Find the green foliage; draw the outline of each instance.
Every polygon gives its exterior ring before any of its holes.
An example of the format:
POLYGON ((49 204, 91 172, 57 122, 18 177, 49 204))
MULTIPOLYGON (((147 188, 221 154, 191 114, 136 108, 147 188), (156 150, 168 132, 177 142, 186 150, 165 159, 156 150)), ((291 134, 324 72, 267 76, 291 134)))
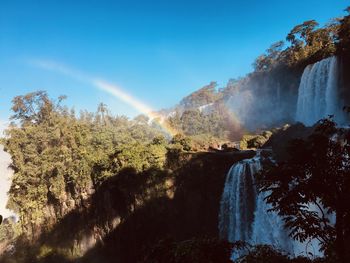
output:
POLYGON ((180 242, 173 242, 170 240, 163 240, 159 242, 156 246, 154 246, 143 262, 164 263, 162 262, 177 263, 230 263, 231 246, 228 242, 215 239, 193 239, 180 242))
MULTIPOLYGON (((74 111, 60 105, 66 97, 62 96, 55 100, 50 99, 45 91, 34 92, 13 98, 13 123, 7 131, 7 137, 1 140, 12 157, 13 180, 9 193, 8 207, 16 212, 19 217, 19 226, 6 222, 0 226, 0 241, 20 236, 34 240, 43 231, 48 230, 72 211, 87 207, 85 200, 100 190, 115 191, 113 195, 121 216, 125 219, 134 209, 153 197, 165 196, 166 191, 167 167, 176 170, 195 148, 206 148, 202 141, 217 143, 216 139, 237 139, 241 134, 241 128, 236 119, 225 106, 225 97, 234 95, 239 87, 246 85, 250 80, 274 70, 304 68, 305 65, 335 54, 336 48, 339 54, 350 56, 350 14, 320 29, 316 21, 307 21, 293 28, 287 36, 288 46, 279 40, 255 61, 255 72, 244 79, 230 81, 225 88, 217 91, 217 83, 213 82, 184 98, 175 114, 168 118, 169 125, 185 135, 175 135, 169 145, 155 121, 150 127, 148 117, 141 115, 132 120, 122 116, 111 116, 105 103, 98 104, 97 113, 81 112, 78 118, 74 111)), ((318 131, 308 139, 295 141, 290 150, 291 159, 277 164, 264 171, 261 182, 261 191, 272 191, 267 200, 279 214, 283 216, 294 237, 302 241, 311 238, 319 238, 328 256, 335 250, 338 258, 344 257, 344 246, 350 242, 349 218, 350 214, 347 204, 349 198, 349 160, 343 156, 349 156, 349 138, 344 131, 337 130, 332 122, 324 121, 318 131), (326 216, 304 210, 309 203, 324 207, 324 213, 337 212, 337 225, 331 226, 326 216), (329 135, 337 135, 340 140, 330 140, 329 135)), ((211 239, 193 239, 181 242, 164 241, 152 250, 146 262, 229 262, 231 244, 211 239)), ((241 262, 285 262, 287 256, 266 246, 258 246, 241 262)), ((32 262, 60 262, 69 260, 61 252, 50 246, 43 245, 32 262)), ((207 189, 208 180, 200 180, 192 174, 204 175, 200 161, 191 171, 191 180, 178 178, 181 186, 186 183, 194 187, 186 192, 186 196, 198 188, 207 190, 212 188, 212 183, 207 189)), ((244 148, 262 146, 271 134, 266 133, 258 136, 244 138, 244 148)), ((205 168, 216 170, 216 163, 205 168)), ((105 201, 105 192, 101 192, 101 200, 105 201)), ((99 209, 93 216, 104 214, 99 209)), ((20 250, 19 254, 35 254, 20 250)), ((261 94, 266 90, 258 89, 261 94)))
POLYGON ((240 149, 245 150, 243 149, 261 148, 269 139, 272 135, 272 132, 270 131, 264 131, 264 132, 258 135, 244 135, 241 140, 240 143, 240 149))
POLYGON ((350 209, 348 203, 350 196, 348 189, 350 189, 350 131, 335 127, 336 123, 330 119, 324 119, 318 125, 314 133, 305 140, 299 139, 292 141, 289 148, 290 158, 284 161, 265 169, 259 177, 259 190, 269 192, 266 201, 272 205, 272 210, 277 212, 283 217, 287 227, 291 229, 290 235, 294 238, 303 242, 315 238, 320 241, 323 249, 328 253, 334 248, 340 263, 350 259, 349 253, 345 249, 350 236, 349 226, 346 222, 350 221, 350 209), (336 221, 335 226, 329 221, 330 213, 336 213, 336 221), (319 213, 307 209, 311 205, 319 208, 319 213))
POLYGON ((350 5, 346 10, 348 14, 341 19, 340 20, 340 26, 338 32, 337 37, 338 45, 337 43, 338 50, 340 53, 340 54, 350 57, 350 5))
POLYGON ((218 100, 221 96, 221 94, 217 92, 216 87, 217 89, 217 83, 215 82, 211 82, 210 84, 205 86, 186 97, 180 102, 180 105, 184 106, 186 108, 196 108, 200 106, 209 104, 214 102, 218 100))
POLYGON ((205 135, 210 135, 223 140, 233 139, 237 139, 240 135, 240 126, 237 121, 237 120, 231 112, 225 105, 222 101, 217 101, 214 105, 210 105, 210 109, 206 112, 202 111, 198 108, 192 108, 184 110, 181 115, 178 111, 174 116, 169 117, 167 121, 169 122, 170 126, 188 136, 205 135))
POLYGON ((78 206, 106 179, 126 167, 132 167, 139 171, 153 167, 162 168, 165 162, 166 150, 166 142, 160 131, 152 128, 146 123, 138 120, 130 121, 124 117, 113 117, 109 113, 105 104, 99 104, 96 114, 82 112, 79 118, 60 105, 64 97, 60 97, 57 104, 44 92, 40 91, 17 97, 13 101, 13 125, 6 131, 7 136, 4 140, 5 150, 11 154, 14 173, 12 184, 9 193, 8 207, 16 212, 19 217, 23 233, 29 236, 40 234, 39 228, 50 225, 61 218, 71 210, 78 206))
POLYGON ((8 242, 12 240, 16 237, 17 233, 16 225, 14 221, 10 218, 11 219, 5 219, 2 225, 0 225, 0 243, 3 242, 8 242))
POLYGON ((168 239, 169 240, 161 240, 158 244, 154 246, 142 262, 146 262, 159 263, 163 262, 176 263, 196 262, 207 263, 214 263, 232 262, 230 258, 231 256, 232 250, 239 250, 244 249, 248 252, 246 254, 233 261, 233 262, 242 263, 322 263, 333 262, 330 260, 319 258, 311 259, 304 257, 293 258, 285 252, 276 249, 268 245, 260 245, 252 246, 248 244, 241 244, 240 242, 236 242, 233 244, 215 239, 193 239, 180 242, 174 242, 168 239))
POLYGON ((197 135, 208 134, 221 139, 226 140, 234 138, 236 139, 241 135, 236 133, 240 130, 240 126, 230 110, 226 107, 224 99, 226 89, 217 90, 217 83, 212 81, 209 85, 205 86, 197 91, 184 98, 176 108, 174 113, 169 117, 167 119, 168 124, 174 129, 188 136, 193 136, 197 135))
POLYGON ((268 245, 256 245, 248 254, 241 257, 235 262, 240 263, 256 263, 260 262, 269 263, 286 263, 291 262, 289 258, 286 254, 281 251, 275 249, 268 245))
MULTIPOLYGON (((337 54, 346 55, 350 58, 349 44, 350 26, 350 16, 348 15, 341 19, 335 19, 321 28, 315 20, 306 21, 292 28, 286 37, 287 45, 282 40, 271 45, 264 54, 258 57, 254 63, 254 72, 239 80, 230 80, 226 87, 220 89, 216 88, 217 84, 213 82, 184 98, 176 109, 176 113, 167 119, 170 126, 188 136, 192 136, 204 134, 210 134, 215 137, 225 140, 238 140, 242 135, 242 128, 240 123, 230 110, 224 109, 229 97, 235 98, 236 103, 247 98, 239 98, 235 96, 242 96, 241 91, 248 87, 254 96, 264 101, 276 95, 276 85, 278 85, 278 97, 287 96, 295 96, 302 72, 306 66, 320 60, 337 54)), ((265 118, 262 112, 267 110, 266 102, 261 104, 258 99, 254 106, 246 110, 245 114, 250 116, 249 122, 255 123, 251 118, 256 118, 256 127, 252 129, 261 128, 265 129, 274 125, 279 125, 293 118, 289 110, 293 106, 289 100, 282 100, 269 110, 276 111, 276 118, 271 117, 272 121, 278 118, 277 123, 268 124, 260 119, 265 118)), ((241 121, 243 116, 237 116, 241 121)), ((236 106, 229 103, 232 107, 236 106)))
MULTIPOLYGON (((158 137, 153 143, 145 144, 138 142, 131 144, 124 144, 116 148, 116 151, 113 153, 112 158, 113 167, 112 171, 114 174, 119 172, 122 168, 134 168, 137 172, 141 172, 150 168, 163 168, 165 162, 166 148, 166 144, 159 143, 158 137)), ((106 167, 109 169, 112 167, 106 167)))
POLYGON ((38 91, 36 92, 29 93, 23 96, 18 96, 13 99, 13 105, 12 110, 15 114, 10 118, 12 119, 21 121, 22 124, 39 123, 49 121, 51 116, 55 109, 59 109, 59 103, 65 98, 60 96, 58 104, 54 104, 54 102, 49 99, 47 93, 44 91, 38 91))
POLYGON ((205 117, 198 109, 194 110, 187 110, 183 113, 181 117, 182 129, 186 135, 193 135, 205 132, 205 122, 202 120, 206 118, 205 117))
POLYGON ((274 70, 278 67, 295 67, 299 65, 306 65, 335 54, 337 38, 346 35, 346 31, 345 20, 341 21, 335 20, 324 27, 320 28, 318 23, 314 20, 308 20, 294 27, 288 34, 286 38, 290 45, 283 49, 284 43, 281 41, 275 43, 262 55, 257 58, 254 64, 255 71, 257 72, 274 70), (339 28, 344 28, 344 31, 339 31, 339 28))
POLYGON ((190 137, 190 138, 192 142, 192 149, 195 151, 206 151, 211 147, 216 149, 220 147, 220 146, 223 142, 223 140, 219 139, 208 133, 204 134, 202 134, 191 136, 190 137))
POLYGON ((269 245, 257 245, 253 246, 244 242, 238 241, 233 244, 233 250, 242 250, 246 251, 245 255, 241 256, 233 262, 242 263, 328 263, 335 262, 330 259, 317 257, 313 259, 308 258, 303 256, 293 257, 290 255, 269 245))
POLYGON ((192 143, 190 138, 181 134, 178 134, 174 136, 171 141, 171 144, 181 146, 179 147, 174 146, 176 147, 174 148, 179 148, 184 151, 191 151, 192 147, 191 145, 192 143))
POLYGON ((282 49, 284 45, 284 41, 278 41, 270 46, 270 48, 266 50, 266 54, 260 55, 255 61, 253 65, 255 70, 259 72, 269 70, 273 68, 278 60, 278 59, 281 54, 282 49))
POLYGON ((39 247, 37 252, 35 256, 35 262, 42 263, 68 263, 73 262, 70 255, 69 254, 68 250, 57 248, 44 244, 39 247))

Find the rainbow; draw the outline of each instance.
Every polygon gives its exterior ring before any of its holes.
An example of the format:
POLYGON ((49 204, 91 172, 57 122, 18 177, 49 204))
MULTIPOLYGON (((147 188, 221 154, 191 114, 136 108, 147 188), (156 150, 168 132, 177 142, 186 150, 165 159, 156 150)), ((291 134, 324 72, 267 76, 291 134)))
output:
POLYGON ((121 89, 117 86, 109 83, 103 80, 95 79, 93 85, 104 91, 121 100, 131 106, 139 112, 145 115, 152 121, 154 121, 162 127, 162 129, 170 135, 173 136, 178 133, 178 132, 169 125, 160 114, 156 113, 152 108, 135 98, 121 89))
POLYGON ((155 112, 152 108, 126 92, 118 86, 107 81, 99 78, 95 78, 88 75, 82 72, 52 61, 44 60, 31 60, 30 64, 43 69, 52 71, 60 73, 77 80, 81 82, 87 83, 103 91, 108 93, 114 97, 126 103, 132 107, 139 112, 145 115, 152 121, 157 123, 166 133, 172 137, 179 132, 173 128, 165 121, 163 116, 155 112))

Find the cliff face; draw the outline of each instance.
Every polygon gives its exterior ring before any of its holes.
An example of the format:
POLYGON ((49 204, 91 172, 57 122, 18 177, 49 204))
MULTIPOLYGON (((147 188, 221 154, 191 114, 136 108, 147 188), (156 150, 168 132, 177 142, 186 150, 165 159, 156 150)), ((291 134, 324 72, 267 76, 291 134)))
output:
MULTIPOLYGON (((29 228, 33 234, 28 240, 18 239, 14 250, 6 252, 0 260, 6 263, 14 258, 19 262, 53 262, 57 259, 61 262, 137 262, 143 259, 150 249, 161 240, 171 240, 177 242, 194 238, 214 238, 218 236, 218 216, 220 200, 226 174, 232 164, 242 159, 252 157, 254 152, 237 152, 233 153, 215 152, 211 153, 182 153, 177 157, 167 155, 166 167, 146 169, 140 172, 130 168, 123 169, 109 178, 100 185, 96 187, 91 180, 82 187, 71 188, 69 184, 63 186, 62 191, 49 187, 48 195, 55 193, 52 197, 48 196, 50 202, 44 209, 44 224, 29 228)), ((247 112, 262 123, 265 116, 276 116, 275 121, 284 122, 277 117, 284 116, 291 121, 293 111, 286 113, 293 105, 298 87, 297 72, 292 73, 283 80, 281 71, 279 75, 269 76, 262 73, 250 76, 249 82, 241 84, 261 101, 255 104, 256 108, 250 108, 247 112), (282 101, 287 96, 292 98, 288 101, 282 101), (276 101, 268 103, 275 95, 276 101)), ((285 143, 291 138, 306 136, 311 131, 300 124, 275 134, 265 146, 271 146, 276 154, 282 158, 284 154, 285 143)), ((233 96, 238 96, 242 94, 229 93, 225 99, 227 104, 233 96)), ((346 76, 343 83, 348 83, 346 76)), ((272 121, 269 125, 275 125, 272 121)))
POLYGON ((254 72, 239 82, 237 87, 232 89, 227 89, 226 93, 224 97, 225 103, 230 110, 236 114, 243 128, 253 131, 279 126, 283 124, 292 122, 294 119, 295 107, 297 99, 299 82, 302 71, 295 69, 279 67, 267 72, 254 72))
POLYGON ((203 153, 185 157, 186 161, 167 178, 173 182, 172 187, 173 194, 169 195, 162 195, 150 200, 130 214, 121 220, 120 224, 105 237, 101 243, 91 250, 82 258, 82 262, 127 262, 136 262, 142 259, 149 251, 151 247, 159 242, 159 240, 168 239, 179 241, 199 237, 218 237, 218 215, 221 195, 226 174, 231 165, 235 162, 244 158, 251 157, 255 152, 248 152, 244 153, 203 153))
POLYGON ((304 68, 300 65, 291 67, 284 65, 279 65, 269 70, 263 71, 255 71, 240 79, 229 81, 226 86, 218 88, 216 83, 213 82, 184 98, 179 105, 171 109, 160 112, 169 123, 178 130, 189 136, 193 136, 203 134, 210 134, 220 139, 239 140, 245 131, 253 132, 274 127, 293 122, 295 117, 296 105, 300 80, 304 68))
MULTIPOLYGON (((46 186, 48 204, 41 210, 43 214, 41 223, 31 222, 31 214, 26 219, 27 240, 18 239, 15 250, 3 255, 2 262, 10 262, 11 258, 16 258, 18 262, 28 262, 32 261, 49 262, 53 260, 87 262, 136 262, 142 259, 153 245, 164 239, 179 241, 195 238, 218 236, 218 210, 226 173, 233 163, 242 159, 252 157, 253 152, 217 153, 182 153, 174 158, 168 154, 167 167, 144 169, 140 172, 130 168, 125 168, 115 174, 112 165, 109 177, 100 185, 94 185, 93 179, 88 175, 83 178, 87 179, 82 184, 79 176, 74 179, 77 183, 73 187, 70 180, 62 180, 63 184, 54 184, 59 178, 56 170, 52 168, 52 180, 46 186)), ((215 104, 223 104, 240 117, 240 123, 251 130, 266 128, 294 120, 295 107, 300 77, 303 67, 291 69, 278 68, 270 72, 256 72, 219 92, 215 101, 205 100, 205 104, 210 102, 211 112, 215 109, 215 104)), ((285 143, 291 138, 308 136, 310 130, 299 124, 275 134, 265 146, 270 146, 279 158, 285 158, 285 143)), ((350 80, 346 73, 350 63, 348 58, 343 58, 343 92, 345 100, 349 99, 350 80)), ((126 155, 125 163, 131 162, 140 163, 133 155, 126 155)), ((80 168, 81 162, 74 159, 76 166, 80 168)), ((33 172, 33 179, 37 174, 37 165, 33 172)), ((34 157, 39 159, 40 154, 34 153, 34 157)), ((117 158, 111 162, 122 161, 117 158)), ((93 158, 98 154, 92 152, 93 158)), ((56 156, 52 153, 47 156, 56 156)), ((197 107, 201 104, 193 104, 197 107)), ((133 147, 128 145, 127 149, 133 147)))
POLYGON ((134 169, 124 169, 117 175, 104 182, 93 194, 89 195, 83 203, 77 205, 60 220, 48 231, 41 234, 39 238, 28 247, 25 243, 17 244, 17 248, 14 254, 4 256, 1 262, 7 262, 11 258, 22 258, 23 262, 35 259, 41 262, 52 262, 54 258, 69 262, 70 260, 82 262, 136 262, 144 257, 152 246, 161 240, 166 239, 180 241, 197 237, 218 237, 218 215, 220 200, 226 174, 232 164, 244 158, 252 157, 254 151, 235 153, 209 153, 183 154, 180 158, 180 163, 172 164, 172 170, 166 170, 150 169, 138 174, 134 169))

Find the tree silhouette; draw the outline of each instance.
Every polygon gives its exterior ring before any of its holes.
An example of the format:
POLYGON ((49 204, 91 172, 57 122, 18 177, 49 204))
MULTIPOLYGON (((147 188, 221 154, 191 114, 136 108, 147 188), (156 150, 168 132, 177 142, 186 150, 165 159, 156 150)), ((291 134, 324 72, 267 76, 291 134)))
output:
POLYGON ((288 151, 290 157, 286 161, 270 165, 263 170, 258 176, 259 186, 260 191, 269 192, 266 201, 272 205, 272 210, 278 212, 284 219, 286 226, 291 230, 290 235, 295 239, 303 242, 314 238, 319 240, 322 249, 329 255, 334 251, 334 258, 340 262, 350 262, 349 252, 345 250, 345 245, 349 246, 350 225, 345 222, 350 222, 350 177, 350 132, 346 129, 338 128, 330 115, 330 118, 319 121, 314 133, 305 140, 297 139, 291 142, 288 151), (335 216, 335 225, 330 219, 335 216))

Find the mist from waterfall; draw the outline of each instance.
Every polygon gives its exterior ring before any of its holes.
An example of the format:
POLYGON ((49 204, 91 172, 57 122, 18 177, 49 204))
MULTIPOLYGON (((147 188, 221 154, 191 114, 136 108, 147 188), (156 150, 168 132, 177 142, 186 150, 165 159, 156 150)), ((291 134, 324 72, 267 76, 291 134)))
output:
POLYGON ((8 198, 7 192, 9 191, 11 184, 11 180, 13 173, 13 171, 9 168, 10 162, 11 164, 11 159, 10 155, 3 150, 3 146, 1 144, 0 147, 0 214, 4 217, 14 216, 13 212, 7 209, 6 210, 6 206, 8 198))
POLYGON ((342 109, 343 105, 339 99, 339 63, 337 57, 333 56, 322 60, 314 64, 306 66, 301 78, 298 94, 296 117, 296 121, 300 121, 306 125, 312 125, 317 122, 317 121, 330 115, 334 115, 335 120, 340 124, 344 121, 342 109))
POLYGON ((226 97, 226 105, 236 116, 241 126, 250 131, 254 131, 263 127, 271 127, 280 125, 290 119, 294 119, 294 116, 290 116, 290 112, 295 111, 290 107, 294 106, 290 95, 287 89, 283 89, 278 77, 273 74, 267 74, 265 75, 259 74, 248 76, 237 83, 235 89, 230 90, 230 95, 226 97))

